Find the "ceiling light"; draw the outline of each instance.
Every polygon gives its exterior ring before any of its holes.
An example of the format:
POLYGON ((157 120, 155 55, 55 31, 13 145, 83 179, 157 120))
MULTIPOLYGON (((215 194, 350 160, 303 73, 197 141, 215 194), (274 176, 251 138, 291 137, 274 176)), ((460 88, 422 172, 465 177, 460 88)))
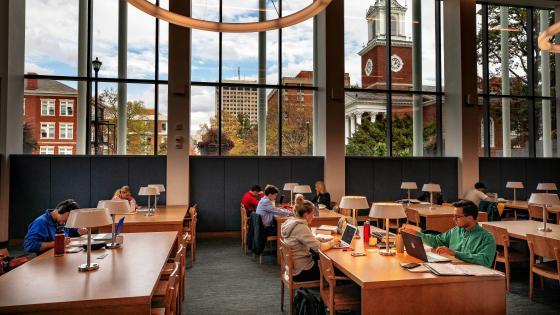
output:
POLYGON ((208 31, 241 33, 250 32, 260 32, 278 29, 288 27, 300 23, 317 15, 325 9, 333 0, 315 0, 309 5, 301 10, 287 16, 276 19, 257 22, 235 23, 223 23, 205 20, 196 19, 172 12, 157 6, 151 3, 147 0, 128 0, 129 3, 138 9, 152 16, 173 24, 189 28, 208 31))

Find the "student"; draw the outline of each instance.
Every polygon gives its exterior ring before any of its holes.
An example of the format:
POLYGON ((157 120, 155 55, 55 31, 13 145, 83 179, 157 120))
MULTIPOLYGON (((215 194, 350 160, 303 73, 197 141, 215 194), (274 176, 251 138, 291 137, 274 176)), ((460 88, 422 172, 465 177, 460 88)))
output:
POLYGON ((420 236, 425 244, 433 247, 432 251, 438 254, 443 254, 453 256, 466 262, 482 265, 487 267, 491 267, 496 253, 496 243, 494 237, 490 233, 480 226, 477 221, 478 208, 472 201, 462 200, 454 203, 455 211, 454 219, 457 226, 448 231, 438 235, 433 235, 425 234, 407 227, 401 231, 420 236))
POLYGON ((314 218, 314 204, 309 201, 304 201, 303 205, 296 205, 295 210, 295 217, 288 218, 282 225, 282 229, 281 233, 282 237, 292 251, 294 281, 311 281, 320 279, 320 272, 318 264, 311 251, 316 253, 320 250, 325 251, 333 247, 338 242, 334 240, 324 243, 322 243, 315 238, 309 226, 312 222, 314 218))
POLYGON ((258 185, 253 185, 248 192, 247 192, 243 194, 241 202, 245 208, 247 212, 247 216, 250 216, 251 213, 256 210, 258 203, 259 202, 257 198, 262 190, 260 186, 258 185))
POLYGON ((304 204, 305 200, 303 195, 298 193, 298 194, 295 195, 295 196, 294 202, 295 206, 301 205, 300 206, 304 204))
POLYGON ((472 201, 478 208, 480 204, 481 199, 482 200, 486 201, 490 201, 493 199, 484 193, 486 189, 486 188, 485 184, 481 182, 477 182, 474 186, 474 189, 470 190, 464 197, 465 201, 466 200, 472 201))
POLYGON ((323 181, 317 181, 315 184, 316 195, 315 196, 311 201, 315 204, 321 204, 325 205, 328 209, 331 209, 331 201, 330 194, 326 191, 326 187, 323 181))
POLYGON ((132 196, 129 186, 123 186, 115 191, 114 195, 112 199, 113 200, 125 200, 129 201, 130 209, 132 211, 136 211, 138 207, 136 202, 134 198, 132 196))
POLYGON ((274 222, 274 215, 287 216, 293 215, 291 211, 284 209, 275 207, 274 203, 277 197, 279 191, 275 186, 271 185, 267 185, 264 192, 265 196, 261 198, 258 204, 256 209, 256 213, 260 215, 267 235, 276 235, 276 228, 274 222))
MULTIPOLYGON (((49 249, 54 247, 54 239, 58 228, 63 227, 67 220, 71 211, 81 208, 72 198, 59 203, 54 210, 50 209, 36 219, 29 225, 27 234, 24 239, 24 248, 27 252, 39 254, 49 249)), ((66 229, 65 235, 71 237, 76 237, 87 233, 87 229, 66 229)), ((70 240, 67 236, 64 243, 68 244, 70 240)))

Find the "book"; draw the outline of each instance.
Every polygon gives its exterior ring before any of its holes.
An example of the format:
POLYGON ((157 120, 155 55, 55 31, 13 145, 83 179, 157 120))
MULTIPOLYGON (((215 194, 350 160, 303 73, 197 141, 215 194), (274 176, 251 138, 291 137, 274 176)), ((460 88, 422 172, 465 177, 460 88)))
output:
POLYGON ((457 275, 480 276, 503 276, 503 273, 483 266, 477 265, 464 265, 466 264, 461 265, 449 263, 425 263, 424 265, 433 273, 437 275, 444 276, 448 275, 452 276, 457 275))
MULTIPOLYGON (((321 231, 327 231, 331 232, 329 234, 338 232, 337 231, 337 226, 326 225, 322 225, 318 227, 317 230, 318 234, 321 231)), ((323 233, 321 234, 325 234, 327 233, 323 233)))

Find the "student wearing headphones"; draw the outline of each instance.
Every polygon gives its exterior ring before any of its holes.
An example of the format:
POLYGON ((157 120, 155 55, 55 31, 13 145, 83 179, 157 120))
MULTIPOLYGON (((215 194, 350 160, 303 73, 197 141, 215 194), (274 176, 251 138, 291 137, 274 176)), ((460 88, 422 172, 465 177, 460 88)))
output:
MULTIPOLYGON (((24 239, 24 248, 27 252, 40 254, 54 247, 54 240, 57 230, 58 229, 63 227, 68 219, 70 212, 81 207, 73 199, 68 199, 59 203, 55 209, 47 209, 44 214, 35 219, 28 227, 28 231, 24 239)), ((76 237, 87 233, 87 229, 65 229, 65 236, 67 236, 65 240, 67 245, 70 241, 69 237, 76 237)))

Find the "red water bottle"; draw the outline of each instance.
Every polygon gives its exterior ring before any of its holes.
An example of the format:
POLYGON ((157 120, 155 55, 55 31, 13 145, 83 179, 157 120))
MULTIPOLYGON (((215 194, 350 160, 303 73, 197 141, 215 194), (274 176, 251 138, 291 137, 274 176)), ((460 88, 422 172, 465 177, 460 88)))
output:
POLYGON ((363 236, 364 242, 364 244, 367 246, 369 244, 370 234, 370 222, 368 221, 367 220, 364 224, 363 230, 364 238, 363 236))
POLYGON ((54 256, 60 256, 64 255, 65 251, 65 239, 64 230, 62 229, 58 229, 55 236, 54 241, 54 256))

